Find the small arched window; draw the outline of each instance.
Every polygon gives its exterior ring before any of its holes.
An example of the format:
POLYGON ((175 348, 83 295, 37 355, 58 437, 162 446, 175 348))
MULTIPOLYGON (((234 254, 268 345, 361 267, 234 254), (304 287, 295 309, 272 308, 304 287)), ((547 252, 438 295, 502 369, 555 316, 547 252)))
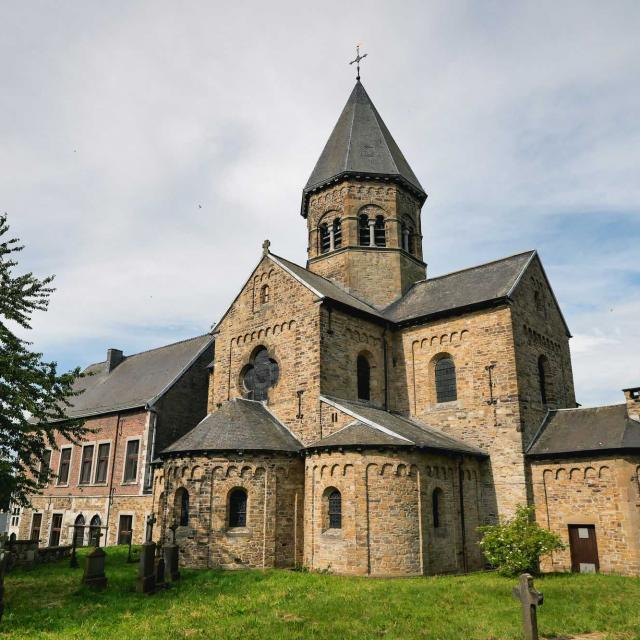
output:
POLYGON ((342 235, 341 220, 337 217, 333 222, 333 243, 334 249, 340 248, 342 243, 342 235))
POLYGON ((435 368, 435 375, 436 397, 438 403, 454 401, 457 399, 456 372, 453 360, 449 357, 444 357, 437 361, 435 368))
POLYGON ((541 400, 543 405, 547 405, 549 401, 549 385, 550 381, 549 376, 549 367, 547 358, 542 354, 538 359, 538 376, 541 400))
POLYGON ((328 524, 330 529, 338 529, 342 528, 342 512, 341 493, 336 488, 330 491, 328 498, 328 524))
POLYGON ((92 518, 90 522, 89 535, 89 539, 90 545, 98 547, 99 542, 99 535, 101 527, 101 520, 100 516, 96 514, 92 518))
POLYGON ((369 401, 370 399, 370 389, 371 367, 366 355, 360 354, 357 359, 357 389, 358 399, 369 401))
POLYGON ((359 215, 359 246, 370 246, 371 242, 369 222, 369 217, 365 214, 359 215))
POLYGON ((443 493, 440 488, 436 488, 432 494, 432 520, 434 528, 440 528, 443 523, 443 493))
POLYGON ((232 490, 229 496, 229 528, 240 527, 246 527, 247 509, 247 492, 241 488, 237 488, 232 490))
POLYGON ((386 238, 385 221, 383 215, 378 215, 375 220, 374 231, 374 240, 375 246, 380 247, 386 247, 386 238))
POLYGON ((270 299, 270 292, 269 285, 266 284, 262 286, 260 293, 260 302, 261 304, 265 304, 269 303, 270 299))
POLYGON ((85 523, 85 517, 81 514, 76 517, 74 524, 74 542, 76 547, 81 547, 84 545, 85 523))
POLYGON ((189 494, 187 490, 181 487, 176 491, 175 498, 175 503, 176 519, 179 526, 188 526, 189 522, 189 494))
POLYGON ((404 218, 401 225, 402 245, 403 250, 413 255, 415 254, 415 233, 412 222, 409 218, 404 218))
POLYGON ((320 253, 327 253, 330 249, 331 240, 330 235, 330 230, 328 224, 324 223, 319 226, 320 234, 320 253))

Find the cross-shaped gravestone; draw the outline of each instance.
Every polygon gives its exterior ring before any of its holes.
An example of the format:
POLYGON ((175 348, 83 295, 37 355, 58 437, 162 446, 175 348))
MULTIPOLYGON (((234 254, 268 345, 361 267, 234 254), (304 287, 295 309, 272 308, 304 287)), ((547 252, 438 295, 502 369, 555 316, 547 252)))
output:
POLYGON ((156 522, 155 514, 152 514, 147 517, 147 529, 146 542, 148 543, 152 542, 153 527, 156 522))
POLYGON ((178 525, 176 521, 173 521, 172 525, 168 528, 172 531, 172 540, 171 544, 175 545, 176 541, 176 536, 175 536, 178 525))
POLYGON ((105 534, 104 535, 99 527, 94 535, 95 543, 95 547, 98 548, 100 547, 100 538, 104 536, 105 534))
POLYGON ((538 640, 537 617, 537 607, 543 605, 543 594, 535 590, 533 586, 533 577, 526 573, 519 576, 519 586, 513 588, 513 596, 520 601, 522 606, 522 617, 524 634, 525 640, 538 640))

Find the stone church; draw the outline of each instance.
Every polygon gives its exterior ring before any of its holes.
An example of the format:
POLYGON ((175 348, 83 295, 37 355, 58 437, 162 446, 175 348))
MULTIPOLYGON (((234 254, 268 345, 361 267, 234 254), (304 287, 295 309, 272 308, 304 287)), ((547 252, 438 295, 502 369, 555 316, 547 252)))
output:
POLYGON ((422 251, 424 190, 362 85, 358 80, 303 190, 300 214, 308 230, 308 260, 305 268, 271 253, 266 241, 262 256, 213 333, 215 353, 209 367, 208 413, 197 426, 160 452, 155 461, 153 508, 160 522, 155 535, 165 540, 175 534, 185 567, 304 567, 344 574, 399 576, 471 571, 486 566, 478 544, 477 527, 511 515, 519 504, 534 504, 539 523, 558 532, 569 545, 548 561, 548 569, 640 573, 640 391, 627 389, 625 404, 581 410, 576 403, 569 346, 570 332, 536 250, 526 252, 430 279, 422 251))

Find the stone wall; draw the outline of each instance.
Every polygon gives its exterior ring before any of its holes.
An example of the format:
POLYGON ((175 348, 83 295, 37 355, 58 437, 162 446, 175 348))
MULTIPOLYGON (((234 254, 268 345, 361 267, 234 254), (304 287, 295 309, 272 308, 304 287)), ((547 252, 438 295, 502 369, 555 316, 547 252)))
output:
POLYGON ((232 398, 243 397, 246 393, 241 380, 241 373, 259 346, 264 346, 279 365, 279 381, 269 390, 268 407, 303 442, 312 442, 319 438, 318 408, 320 356, 319 351, 319 313, 315 295, 270 259, 264 258, 238 296, 217 328, 215 363, 213 379, 209 392, 209 411, 213 411, 217 404, 232 398), (260 304, 260 290, 266 284, 269 288, 269 303, 260 304), (300 406, 297 392, 302 392, 300 406))
POLYGON ((404 329, 396 335, 390 360, 391 408, 414 417, 459 439, 482 449, 491 455, 491 465, 486 467, 481 480, 487 502, 482 509, 489 519, 497 519, 498 513, 511 514, 517 505, 527 501, 525 470, 520 423, 517 380, 510 308, 504 306, 429 322, 404 329), (437 403, 435 385, 435 366, 438 359, 450 355, 456 367, 457 397, 456 401, 437 403), (493 388, 489 388, 489 374, 487 367, 492 365, 493 388))
POLYGON ((554 553, 552 558, 545 558, 542 565, 543 571, 571 571, 568 525, 595 525, 600 571, 638 576, 640 569, 640 488, 639 482, 640 456, 614 458, 605 455, 579 459, 571 458, 533 461, 531 465, 536 518, 540 525, 560 535, 567 548, 563 551, 554 553))
POLYGON ((166 528, 178 517, 179 508, 176 504, 176 491, 183 488, 189 492, 189 525, 176 529, 176 538, 181 549, 181 562, 190 567, 237 568, 292 567, 301 563, 303 539, 303 463, 297 455, 266 454, 257 454, 180 458, 172 458, 166 461, 156 488, 160 518, 160 537, 171 537, 166 528), (229 527, 228 501, 231 489, 244 488, 248 495, 246 528, 229 527))
POLYGON ((482 557, 477 544, 477 526, 481 520, 482 488, 479 482, 480 463, 472 458, 463 460, 461 475, 457 460, 438 454, 386 450, 318 452, 307 455, 305 473, 305 565, 312 569, 357 575, 417 575, 454 572, 482 568, 482 557), (328 496, 333 489, 340 491, 342 498, 342 527, 338 529, 328 526, 328 496), (440 502, 441 514, 439 526, 434 528, 432 495, 437 488, 442 492, 440 502), (463 543, 460 494, 460 479, 462 475, 465 521, 463 543))

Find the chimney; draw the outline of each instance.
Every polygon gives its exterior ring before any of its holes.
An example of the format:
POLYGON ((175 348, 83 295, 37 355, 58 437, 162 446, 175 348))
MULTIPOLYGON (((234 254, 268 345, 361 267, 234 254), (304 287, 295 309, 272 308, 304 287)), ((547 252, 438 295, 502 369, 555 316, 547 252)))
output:
POLYGON ((124 359, 123 352, 118 349, 111 348, 107 350, 106 366, 107 364, 107 373, 109 373, 124 359))
POLYGON ((622 389, 625 396, 628 416, 635 420, 640 421, 640 387, 632 387, 634 388, 622 389))

